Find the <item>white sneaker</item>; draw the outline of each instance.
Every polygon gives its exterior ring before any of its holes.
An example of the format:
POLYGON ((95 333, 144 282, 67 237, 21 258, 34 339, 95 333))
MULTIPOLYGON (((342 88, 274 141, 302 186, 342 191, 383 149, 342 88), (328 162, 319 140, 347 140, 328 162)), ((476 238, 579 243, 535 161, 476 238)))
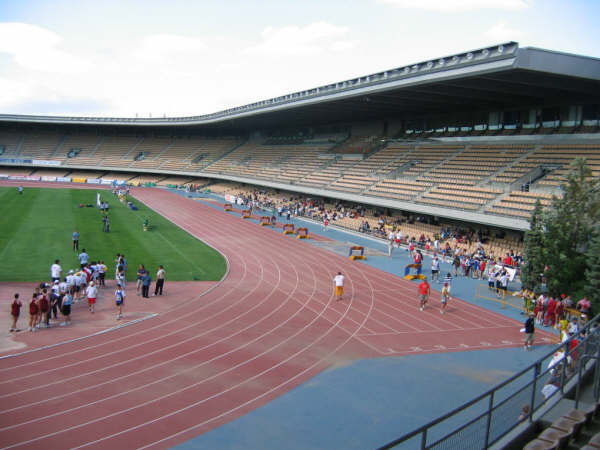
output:
POLYGON ((423 311, 425 309, 422 307, 420 307, 420 311, 423 311))

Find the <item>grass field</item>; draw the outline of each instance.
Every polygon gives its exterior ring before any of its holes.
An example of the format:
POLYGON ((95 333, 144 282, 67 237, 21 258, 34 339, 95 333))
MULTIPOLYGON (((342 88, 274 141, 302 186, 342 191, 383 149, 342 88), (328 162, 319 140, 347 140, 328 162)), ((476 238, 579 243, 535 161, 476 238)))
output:
POLYGON ((139 263, 143 263, 154 277, 159 264, 164 265, 167 275, 167 281, 206 280, 220 280, 226 271, 226 262, 220 254, 140 203, 132 199, 140 210, 134 212, 119 202, 109 191, 101 190, 103 199, 110 203, 110 232, 104 234, 100 211, 95 207, 79 208, 79 204, 95 204, 96 190, 25 188, 23 195, 18 195, 15 188, 0 188, 0 281, 42 281, 50 279, 50 267, 55 259, 59 259, 65 275, 68 269, 79 267, 77 256, 72 249, 71 233, 76 229, 80 232, 80 249, 85 248, 92 261, 102 259, 109 268, 106 276, 114 279, 115 253, 123 253, 128 261, 128 279, 133 280, 139 263), (148 217, 151 227, 149 231, 143 232, 143 219, 148 217))

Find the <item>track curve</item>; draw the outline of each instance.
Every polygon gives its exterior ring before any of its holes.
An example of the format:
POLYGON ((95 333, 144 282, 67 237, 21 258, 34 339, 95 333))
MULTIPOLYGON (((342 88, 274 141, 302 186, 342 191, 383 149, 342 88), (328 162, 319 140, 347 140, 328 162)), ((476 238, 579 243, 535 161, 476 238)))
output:
POLYGON ((518 322, 458 300, 446 316, 418 311, 414 284, 395 276, 307 244, 203 204, 160 189, 135 188, 133 196, 227 257, 230 272, 215 288, 156 317, 94 337, 0 361, 0 445, 5 448, 168 448, 187 440, 257 408, 292 389, 331 365, 366 357, 514 346, 519 343, 518 322), (340 270, 347 276, 345 301, 335 302, 332 278, 340 270))

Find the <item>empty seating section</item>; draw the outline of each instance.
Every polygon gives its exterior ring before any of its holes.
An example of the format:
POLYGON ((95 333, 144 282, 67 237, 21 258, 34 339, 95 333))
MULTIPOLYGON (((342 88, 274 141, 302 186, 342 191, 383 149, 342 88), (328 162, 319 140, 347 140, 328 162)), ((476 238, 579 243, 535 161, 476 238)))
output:
POLYGON ((95 179, 104 177, 105 178, 113 178, 111 177, 107 177, 103 175, 107 172, 99 171, 81 171, 75 170, 77 171, 73 171, 69 172, 67 176, 71 178, 72 178, 95 179))
POLYGON ((143 174, 145 175, 140 175, 133 178, 129 180, 129 184, 130 183, 135 186, 143 185, 146 183, 157 183, 163 179, 166 178, 164 175, 159 175, 143 174))
POLYGON ((376 178, 371 178, 352 175, 345 175, 332 183, 327 187, 330 189, 351 192, 359 193, 363 191, 378 181, 376 178))
POLYGON ((372 147, 376 144, 377 140, 377 136, 362 137, 364 136, 352 136, 342 142, 331 150, 335 153, 346 154, 364 154, 369 152, 372 147))
POLYGON ((22 142, 18 156, 24 158, 31 158, 44 160, 48 160, 57 149, 63 138, 63 136, 58 133, 37 133, 27 134, 22 142))
POLYGON ((113 136, 104 138, 95 151, 93 155, 86 157, 81 157, 69 158, 64 162, 68 165, 89 165, 115 167, 126 167, 128 163, 124 159, 125 155, 138 143, 140 142, 142 138, 129 136, 113 136))
POLYGON ((190 137, 177 138, 162 154, 157 157, 156 162, 161 170, 200 171, 212 164, 232 149, 242 141, 232 137, 218 138, 190 137))
MULTIPOLYGON (((200 179, 193 179, 189 177, 184 177, 170 176, 157 181, 157 186, 164 186, 173 185, 177 186, 189 184, 204 184, 203 182, 201 183, 200 179)), ((205 181, 207 180, 202 180, 205 181)))
POLYGON ((419 182, 415 180, 394 180, 390 179, 388 180, 381 180, 364 194, 402 200, 410 200, 433 185, 430 183, 419 182))
POLYGON ((459 185, 475 185, 487 178, 505 166, 511 164, 527 150, 526 148, 509 149, 485 146, 486 147, 473 147, 465 149, 458 154, 450 158, 429 172, 421 178, 432 182, 445 182, 453 179, 453 183, 459 185))
POLYGON ((551 205, 552 194, 544 192, 527 192, 515 191, 510 193, 507 197, 503 198, 497 203, 486 209, 486 212, 496 214, 529 219, 535 207, 535 203, 539 199, 542 206, 545 207, 551 205))
POLYGON ((27 176, 31 174, 33 170, 32 168, 26 167, 12 167, 0 166, 0 174, 2 175, 15 176, 27 176))
POLYGON ((557 187, 566 180, 566 175, 570 169, 569 164, 577 157, 585 157, 592 171, 594 177, 600 177, 600 145, 580 144, 582 145, 568 145, 570 146, 547 145, 542 148, 549 161, 545 164, 552 163, 561 164, 560 169, 554 171, 540 180, 538 184, 544 186, 557 187))
POLYGON ((157 169, 163 161, 159 159, 163 152, 166 151, 173 142, 173 138, 156 137, 152 138, 146 138, 136 147, 134 151, 130 153, 128 159, 134 161, 129 164, 129 167, 139 169, 157 169), (143 154, 143 158, 136 160, 135 159, 139 154, 143 154))
POLYGON ((68 173, 67 169, 34 169, 32 175, 39 176, 60 177, 64 177, 68 175, 68 173))
POLYGON ((9 157, 13 157, 17 156, 18 149, 20 144, 24 138, 24 134, 20 132, 2 131, 4 132, 0 132, 0 146, 4 149, 0 157, 4 158, 9 157))
MULTIPOLYGON (((357 160, 349 159, 335 159, 326 162, 324 167, 314 172, 310 175, 298 181, 297 184, 320 187, 326 186, 343 176, 345 171, 357 164, 357 160)), ((338 185, 338 190, 348 190, 343 188, 344 186, 348 187, 351 192, 359 192, 354 189, 355 184, 346 182, 338 185)))
POLYGON ((94 155, 98 147, 105 138, 94 134, 85 133, 87 134, 66 135, 60 146, 57 150, 51 157, 52 160, 63 160, 71 159, 70 156, 77 158, 73 163, 87 165, 96 165, 98 160, 94 155))
POLYGON ((104 179, 120 181, 128 181, 135 177, 137 174, 132 173, 114 172, 108 172, 110 173, 106 173, 101 177, 104 179))

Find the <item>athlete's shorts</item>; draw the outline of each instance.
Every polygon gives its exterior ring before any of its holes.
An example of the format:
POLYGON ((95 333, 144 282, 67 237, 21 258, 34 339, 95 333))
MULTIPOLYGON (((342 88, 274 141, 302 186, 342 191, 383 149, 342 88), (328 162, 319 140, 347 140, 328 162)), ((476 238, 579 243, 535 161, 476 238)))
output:
POLYGON ((335 291, 335 295, 338 296, 342 296, 344 292, 343 290, 343 286, 336 286, 335 291))
POLYGON ((428 296, 423 294, 420 294, 419 297, 421 301, 427 301, 428 296))
POLYGON ((96 300, 96 298, 88 298, 88 304, 95 304, 96 300))
POLYGON ((123 304, 123 301, 121 300, 117 300, 116 303, 117 306, 119 306, 123 304))

